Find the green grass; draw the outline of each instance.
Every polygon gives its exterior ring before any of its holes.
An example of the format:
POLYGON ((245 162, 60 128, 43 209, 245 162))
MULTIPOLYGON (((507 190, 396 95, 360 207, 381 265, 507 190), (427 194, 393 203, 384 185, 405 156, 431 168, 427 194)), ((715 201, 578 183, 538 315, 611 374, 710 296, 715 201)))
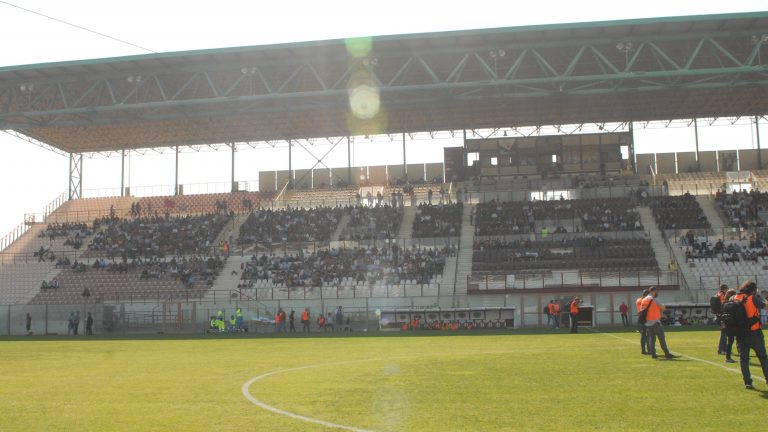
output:
MULTIPOLYGON (((577 335, 538 332, 460 336, 264 338, 222 338, 174 339, 170 338, 74 340, 53 338, 32 340, 6 339, 0 342, 0 431, 85 431, 116 430, 243 431, 248 430, 297 431, 329 429, 269 412, 252 404, 240 393, 243 383, 263 373, 312 365, 318 366, 276 374, 255 382, 249 390, 255 398, 283 410, 339 424, 380 431, 474 430, 483 431, 514 430, 724 430, 755 430, 758 416, 744 415, 742 410, 726 409, 725 400, 762 411, 768 397, 765 384, 756 379, 758 391, 744 391, 740 375, 709 364, 685 358, 655 361, 639 354, 636 333, 612 333, 618 338, 585 331, 577 335)), ((723 358, 715 354, 718 333, 711 331, 668 331, 667 338, 672 351, 722 364, 723 358)))

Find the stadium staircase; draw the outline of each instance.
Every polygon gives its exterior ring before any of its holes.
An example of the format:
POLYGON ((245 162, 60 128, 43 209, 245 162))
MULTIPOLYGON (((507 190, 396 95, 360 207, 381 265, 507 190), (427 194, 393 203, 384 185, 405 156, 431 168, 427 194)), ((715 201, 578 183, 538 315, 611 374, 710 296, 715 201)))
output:
POLYGON ((335 231, 331 236, 330 241, 339 241, 342 235, 350 220, 350 215, 345 213, 342 217, 335 231))
POLYGON ((403 209, 403 218, 396 238, 405 239, 412 237, 413 225, 416 216, 417 208, 418 207, 406 206, 403 209))
POLYGON ((661 233, 649 207, 639 207, 637 210, 640 216, 641 222, 645 229, 649 234, 650 242, 658 263, 659 270, 666 271, 667 269, 667 265, 671 262, 672 258, 670 254, 669 249, 665 240, 661 233))
POLYGON ((715 206, 713 199, 708 195, 696 195, 696 200, 702 209, 713 230, 720 231, 724 228, 726 224, 724 223, 720 213, 715 206))
MULTIPOLYGON (((454 286, 454 294, 456 299, 466 298, 467 292, 467 279, 472 270, 473 249, 474 235, 474 226, 470 224, 470 215, 475 206, 471 205, 463 205, 461 232, 459 241, 454 286)), ((456 307, 462 306, 456 303, 456 307)))
POLYGON ((687 284, 697 279, 691 270, 685 263, 685 258, 681 251, 673 245, 668 246, 667 242, 663 237, 652 215, 650 208, 646 207, 640 207, 637 209, 640 216, 641 222, 645 228, 649 233, 652 248, 656 257, 661 271, 668 271, 667 265, 673 261, 677 262, 683 280, 680 281, 680 293, 675 300, 678 301, 691 301, 695 294, 691 289, 695 288, 687 284))
POLYGON ((235 255, 229 257, 219 275, 215 280, 213 285, 205 296, 203 301, 213 303, 215 300, 220 302, 222 293, 219 292, 214 295, 213 291, 237 290, 237 286, 240 280, 241 274, 241 266, 251 258, 247 256, 233 256, 235 255))

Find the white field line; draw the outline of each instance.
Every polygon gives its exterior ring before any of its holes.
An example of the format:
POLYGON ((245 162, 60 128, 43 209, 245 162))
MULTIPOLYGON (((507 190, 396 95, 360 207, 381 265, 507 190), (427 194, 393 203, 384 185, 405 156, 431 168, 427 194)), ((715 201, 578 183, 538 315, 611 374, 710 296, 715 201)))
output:
MULTIPOLYGON (((707 360, 702 359, 688 355, 675 351, 669 351, 672 353, 681 357, 707 364, 721 368, 729 372, 734 373, 741 375, 741 370, 736 368, 728 367, 724 365, 707 360)), ((635 341, 615 335, 610 333, 605 333, 588 327, 588 330, 604 335, 612 337, 634 345, 639 345, 639 341, 635 341)), ((765 380, 761 375, 753 374, 751 376, 758 379, 765 380)))
POLYGON ((301 415, 280 409, 262 402, 251 395, 249 389, 252 384, 260 380, 274 375, 303 370, 352 362, 341 362, 339 363, 330 363, 310 365, 306 366, 269 372, 255 377, 243 384, 241 391, 244 396, 250 401, 261 408, 275 413, 281 415, 306 422, 317 424, 330 428, 359 432, 372 432, 368 430, 334 423, 301 415))

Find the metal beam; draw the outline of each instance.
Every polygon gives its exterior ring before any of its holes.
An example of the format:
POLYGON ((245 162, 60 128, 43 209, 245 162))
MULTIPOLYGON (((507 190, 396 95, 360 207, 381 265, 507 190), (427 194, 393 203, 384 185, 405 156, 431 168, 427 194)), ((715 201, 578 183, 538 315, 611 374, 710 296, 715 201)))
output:
POLYGON ((756 141, 758 153, 757 151, 757 153, 758 169, 761 170, 763 165, 762 163, 761 148, 759 128, 759 122, 760 116, 756 115, 755 118, 756 141))
POLYGON ((69 200, 82 198, 82 183, 83 161, 83 157, 82 153, 69 153, 69 177, 68 198, 69 200))

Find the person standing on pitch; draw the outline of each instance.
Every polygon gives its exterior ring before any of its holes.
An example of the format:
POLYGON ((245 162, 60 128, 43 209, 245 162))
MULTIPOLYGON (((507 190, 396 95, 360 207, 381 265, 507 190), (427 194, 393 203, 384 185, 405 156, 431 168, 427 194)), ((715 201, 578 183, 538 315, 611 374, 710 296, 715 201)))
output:
POLYGON ((748 327, 743 334, 736 336, 736 340, 739 351, 741 372, 746 389, 754 389, 749 366, 749 349, 754 350, 756 356, 759 360, 763 374, 768 385, 768 358, 765 347, 764 336, 761 329, 760 314, 760 310, 767 308, 765 301, 756 292, 757 287, 754 282, 748 281, 740 286, 739 293, 732 298, 742 303, 746 312, 747 323, 748 327))
POLYGON ((570 333, 578 333, 578 318, 580 310, 579 306, 580 302, 579 297, 575 297, 571 302, 569 308, 570 315, 571 329, 570 333))
POLYGON ((649 345, 649 351, 653 359, 657 359, 656 350, 656 340, 658 339, 661 347, 665 354, 665 358, 669 359, 676 358, 668 350, 665 338, 663 327, 660 321, 662 312, 667 308, 663 304, 659 303, 656 299, 658 295, 658 288, 654 286, 649 288, 649 295, 644 298, 641 304, 641 311, 647 309, 645 326, 647 329, 650 340, 649 345))
POLYGON ((629 326, 628 315, 628 306, 623 301, 619 307, 619 310, 621 315, 622 323, 623 326, 629 326))
MULTIPOLYGON (((648 332, 646 326, 638 322, 638 330, 640 334, 641 352, 644 355, 650 355, 648 332)), ((642 302, 645 297, 649 295, 649 290, 645 289, 642 293, 640 297, 636 299, 636 309, 639 315, 642 308, 642 302)))
MULTIPOLYGON (((728 286, 725 284, 721 284, 718 291, 712 299, 711 303, 719 301, 719 305, 715 303, 711 305, 714 313, 716 313, 717 321, 718 323, 720 320, 720 313, 722 306, 725 302, 728 289, 728 286), (715 312, 715 306, 719 306, 719 310, 718 308, 715 312)), ((724 328, 721 328, 720 336, 718 346, 718 355, 722 355, 726 353, 727 337, 726 333, 724 328)))
POLYGON ((93 318, 91 312, 88 312, 86 320, 86 335, 93 335, 93 318))
MULTIPOLYGON (((728 336, 726 333, 726 341, 723 350, 726 357, 725 362, 728 363, 736 363, 732 358, 732 354, 733 346, 735 340, 735 336, 728 336)), ((735 290, 729 289, 725 294, 723 301, 723 303, 727 302, 732 297, 737 294, 735 290)), ((725 334, 725 329, 721 327, 721 332, 725 334)))
POLYGON ((310 313, 308 308, 304 308, 301 315, 302 330, 303 334, 304 332, 309 333, 310 331, 310 313))
POLYGON ((32 321, 31 316, 28 312, 26 315, 26 329, 27 335, 31 335, 32 334, 31 327, 31 323, 32 321))
POLYGON ((295 312, 292 308, 291 311, 289 315, 289 329, 290 333, 294 333, 296 332, 295 323, 295 312))

